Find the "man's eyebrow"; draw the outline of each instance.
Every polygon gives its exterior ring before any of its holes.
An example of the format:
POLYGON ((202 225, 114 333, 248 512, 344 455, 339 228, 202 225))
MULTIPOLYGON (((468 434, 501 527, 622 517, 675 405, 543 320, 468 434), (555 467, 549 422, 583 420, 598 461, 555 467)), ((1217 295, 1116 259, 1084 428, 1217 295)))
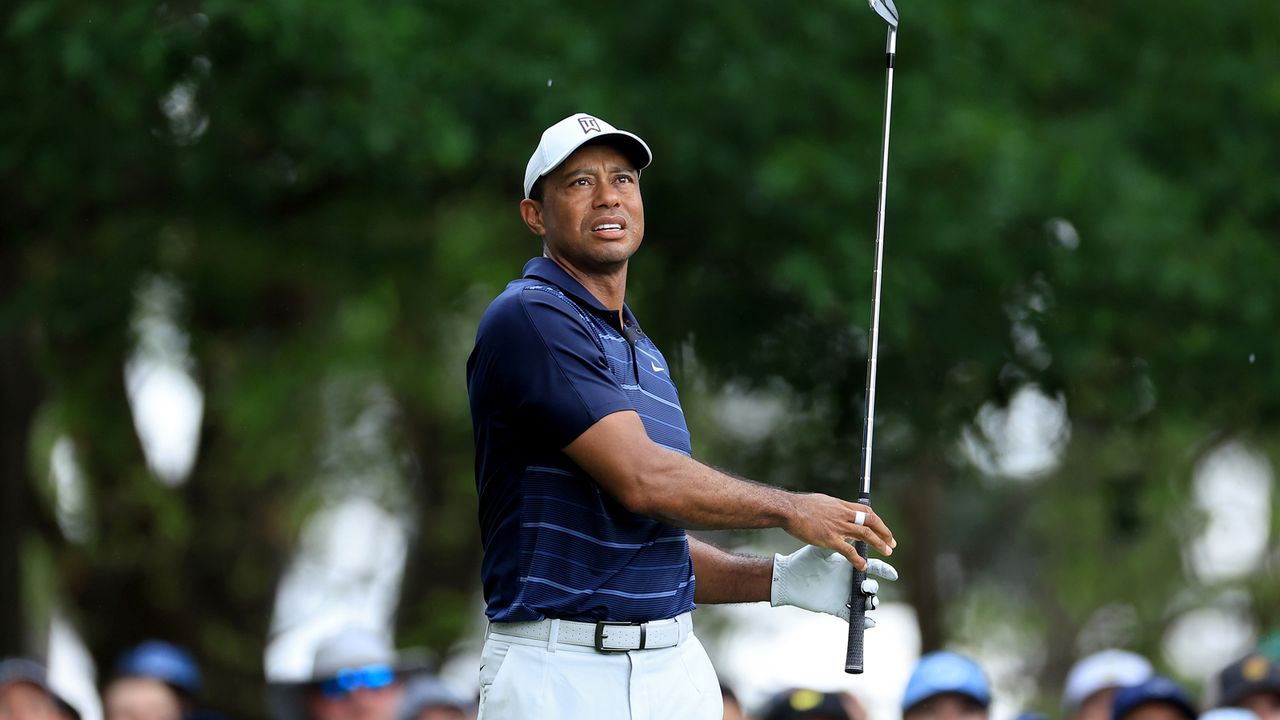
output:
MULTIPOLYGON (((592 165, 571 169, 566 171, 564 177, 567 179, 582 176, 595 174, 592 165)), ((634 174, 637 172, 632 166, 612 165, 606 168, 607 174, 616 174, 621 173, 634 174)))

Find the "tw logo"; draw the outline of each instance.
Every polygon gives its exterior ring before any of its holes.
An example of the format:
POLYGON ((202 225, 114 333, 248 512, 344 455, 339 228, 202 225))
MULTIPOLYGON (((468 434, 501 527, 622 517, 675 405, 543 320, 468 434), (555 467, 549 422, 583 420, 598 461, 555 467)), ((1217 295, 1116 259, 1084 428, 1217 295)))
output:
POLYGON ((585 135, 593 131, 598 132, 602 132, 597 119, 590 117, 582 117, 578 121, 585 135))

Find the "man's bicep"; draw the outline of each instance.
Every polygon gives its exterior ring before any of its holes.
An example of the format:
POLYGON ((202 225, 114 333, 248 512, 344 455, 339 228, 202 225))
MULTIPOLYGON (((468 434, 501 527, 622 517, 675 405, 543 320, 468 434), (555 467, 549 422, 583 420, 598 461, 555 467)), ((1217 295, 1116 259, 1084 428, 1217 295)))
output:
POLYGON ((512 335, 504 340, 510 349, 502 360, 505 383, 518 406, 518 412, 557 445, 569 442, 605 415, 631 407, 631 403, 613 376, 607 361, 590 332, 574 309, 564 301, 541 292, 531 291, 522 296, 518 311, 507 318, 505 330, 512 335))
POLYGON ((631 409, 607 415, 596 422, 563 449, 565 453, 606 491, 625 506, 635 509, 632 504, 642 498, 636 496, 644 492, 641 481, 655 458, 655 453, 667 452, 651 441, 638 414, 631 409))

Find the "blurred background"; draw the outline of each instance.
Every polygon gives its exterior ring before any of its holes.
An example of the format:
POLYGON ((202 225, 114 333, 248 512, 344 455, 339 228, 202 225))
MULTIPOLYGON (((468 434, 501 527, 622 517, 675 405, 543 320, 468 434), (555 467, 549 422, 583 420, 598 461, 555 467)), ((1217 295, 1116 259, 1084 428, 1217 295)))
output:
MULTIPOLYGON (((645 137, 656 157, 643 179, 648 234, 631 267, 628 303, 674 363, 698 458, 764 482, 848 496, 856 493, 884 81, 884 24, 859 0, 800 3, 692 0, 594 4, 283 0, 95 3, 23 0, 0 11, 0 654, 43 657, 90 689, 120 651, 150 636, 190 647, 203 666, 208 706, 235 717, 264 717, 263 680, 305 676, 317 637, 355 622, 393 630, 399 646, 423 648, 468 693, 483 625, 465 362, 482 309, 540 248, 517 217, 524 165, 545 126, 586 110, 645 137)), ((1271 0, 965 2, 901 0, 887 222, 873 493, 900 542, 863 680, 842 675, 843 626, 760 607, 700 609, 698 621, 722 676, 748 700, 804 679, 865 693, 876 720, 892 720, 906 674, 920 652, 956 646, 983 660, 1011 714, 1024 705, 1054 712, 1063 676, 1078 655, 1112 645, 1135 649, 1193 688, 1280 625, 1280 561, 1275 473, 1280 443, 1280 5, 1271 0)), ((795 548, 784 534, 711 533, 711 542, 761 552, 795 548)))

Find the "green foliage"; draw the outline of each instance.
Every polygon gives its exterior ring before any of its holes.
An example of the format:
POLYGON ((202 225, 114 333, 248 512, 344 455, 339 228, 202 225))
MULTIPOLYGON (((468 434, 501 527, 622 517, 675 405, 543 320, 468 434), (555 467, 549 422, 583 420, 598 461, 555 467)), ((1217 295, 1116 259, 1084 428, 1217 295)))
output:
MULTIPOLYGON (((0 15, 0 226, 16 278, 0 310, 0 333, 40 371, 41 447, 63 434, 73 438, 92 498, 87 543, 59 539, 52 520, 37 524, 64 597, 102 663, 137 638, 162 633, 199 649, 226 710, 252 717, 275 584, 318 500, 334 383, 385 388, 395 406, 392 436, 402 490, 419 521, 398 618, 402 637, 448 651, 476 585, 478 548, 463 367, 478 313, 539 247, 515 215, 522 167, 542 127, 582 109, 643 134, 657 157, 643 178, 649 236, 633 267, 630 301, 651 335, 680 360, 698 454, 746 474, 805 489, 850 494, 861 421, 881 112, 883 28, 860 3, 673 2, 584 7, 540 0, 479 10, 469 3, 135 2, 108 8, 55 0, 26 0, 0 15), (199 461, 187 486, 162 487, 147 470, 124 397, 121 371, 135 340, 129 325, 139 286, 157 276, 176 283, 206 406, 199 461), (767 437, 745 444, 710 411, 727 386, 781 401, 786 414, 767 437)), ((964 610, 996 589, 1010 590, 1020 631, 1062 642, 1044 663, 1043 680, 1053 682, 1093 610, 1120 602, 1137 610, 1136 646, 1155 652, 1177 590, 1197 582, 1176 549, 1187 542, 1189 482, 1195 461, 1226 439, 1242 438, 1275 459, 1280 406, 1276 227, 1280 227, 1280 5, 1177 0, 1153 9, 1137 2, 921 3, 902 9, 890 174, 876 456, 878 504, 901 536, 905 593, 922 615, 926 646, 981 632, 1002 615, 964 610), (959 447, 983 407, 999 407, 1030 384, 1066 401, 1071 438, 1056 469, 1027 482, 985 476, 959 447), (945 553, 966 569, 958 579, 935 570, 945 553)), ((1259 625, 1277 623, 1275 559, 1245 581, 1259 625)), ((51 517, 47 495, 33 494, 33 513, 51 517)))

